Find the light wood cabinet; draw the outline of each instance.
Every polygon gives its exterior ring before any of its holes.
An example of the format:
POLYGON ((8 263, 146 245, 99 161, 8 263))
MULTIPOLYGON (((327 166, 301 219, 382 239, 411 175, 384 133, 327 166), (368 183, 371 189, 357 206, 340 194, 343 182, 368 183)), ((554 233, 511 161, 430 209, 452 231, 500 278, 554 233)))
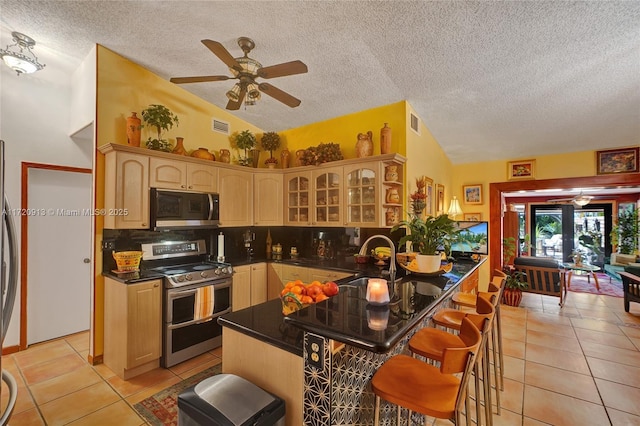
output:
POLYGON ((179 189, 207 192, 214 192, 217 186, 217 169, 212 165, 204 165, 184 162, 177 160, 151 157, 150 160, 150 175, 149 182, 151 187, 170 189, 179 189))
POLYGON ((254 225, 263 226, 282 226, 284 222, 283 213, 283 186, 284 178, 281 173, 256 173, 253 177, 254 217, 254 225))
POLYGON ((144 229, 149 228, 149 160, 148 156, 124 152, 112 151, 105 155, 105 182, 109 182, 105 187, 105 209, 109 214, 104 215, 104 227, 110 229, 144 229))
POLYGON ((324 284, 329 281, 334 281, 354 275, 353 273, 330 270, 318 269, 314 268, 310 270, 310 281, 318 281, 324 284))
POLYGON ((380 162, 371 162, 362 164, 355 164, 344 167, 344 172, 346 189, 344 196, 344 204, 346 208, 344 225, 356 227, 375 227, 379 226, 381 213, 378 207, 380 204, 380 162))
POLYGON ((232 169, 220 168, 218 171, 218 188, 220 195, 220 227, 249 226, 253 225, 253 174, 247 171, 232 169))
POLYGON ((270 300, 279 298, 284 285, 282 278, 282 264, 278 263, 267 263, 267 299, 270 300))
POLYGON ((232 291, 232 310, 237 311, 267 301, 267 263, 260 263, 256 264, 239 266, 234 268, 232 291))
POLYGON ((284 193, 285 203, 284 219, 285 225, 303 226, 307 226, 311 225, 311 210, 310 205, 311 183, 312 175, 310 171, 304 172, 286 173, 284 177, 285 185, 285 189, 284 193))
POLYGON ((159 361, 161 356, 162 308, 162 280, 155 280, 134 284, 127 284, 105 277, 104 302, 104 363, 121 378, 125 380, 159 367, 159 361))
POLYGON ((314 171, 312 175, 313 188, 312 209, 313 214, 312 221, 312 226, 343 226, 342 211, 341 204, 342 198, 343 176, 343 167, 335 167, 314 171))
POLYGON ((310 272, 309 268, 294 265, 290 265, 282 264, 282 280, 283 284, 292 281, 300 280, 304 283, 310 283, 310 272))

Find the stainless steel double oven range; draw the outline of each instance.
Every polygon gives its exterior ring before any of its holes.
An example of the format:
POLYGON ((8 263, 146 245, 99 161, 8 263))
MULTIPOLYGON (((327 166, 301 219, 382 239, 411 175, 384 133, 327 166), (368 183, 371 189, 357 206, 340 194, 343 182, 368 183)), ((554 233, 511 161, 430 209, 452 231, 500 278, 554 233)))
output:
POLYGON ((145 269, 162 274, 164 278, 163 305, 163 347, 162 366, 169 367, 222 345, 222 328, 217 322, 217 317, 231 311, 231 291, 233 270, 230 264, 208 261, 205 240, 177 241, 142 244, 143 257, 145 269))

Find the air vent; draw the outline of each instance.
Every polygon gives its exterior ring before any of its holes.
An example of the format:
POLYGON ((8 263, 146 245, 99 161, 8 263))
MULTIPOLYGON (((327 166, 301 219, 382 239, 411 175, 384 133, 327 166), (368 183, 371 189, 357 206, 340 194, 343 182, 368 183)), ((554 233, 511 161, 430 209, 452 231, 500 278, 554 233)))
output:
POLYGON ((410 113, 410 127, 416 134, 420 135, 419 120, 419 118, 415 115, 412 113, 410 113))
POLYGON ((229 123, 213 118, 212 121, 212 131, 229 135, 230 125, 229 123))

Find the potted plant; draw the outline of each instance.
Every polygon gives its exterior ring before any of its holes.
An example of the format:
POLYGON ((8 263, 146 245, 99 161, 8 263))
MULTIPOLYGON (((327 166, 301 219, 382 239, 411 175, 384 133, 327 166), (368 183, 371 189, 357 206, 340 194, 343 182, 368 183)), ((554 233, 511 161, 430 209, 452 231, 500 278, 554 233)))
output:
POLYGON ((263 149, 270 152, 270 157, 264 161, 268 168, 274 168, 278 164, 278 160, 273 157, 273 151, 278 149, 281 143, 279 134, 275 132, 265 132, 261 138, 261 145, 263 149))
POLYGON ((247 166, 251 165, 251 158, 248 153, 251 150, 255 147, 256 143, 256 138, 253 133, 249 130, 242 130, 244 131, 234 133, 232 136, 232 142, 236 149, 243 150, 244 152, 244 157, 239 157, 238 162, 240 165, 247 166))
POLYGON ((399 245, 403 245, 407 242, 412 242, 412 249, 418 253, 416 258, 420 272, 434 272, 440 270, 441 256, 440 252, 443 251, 448 254, 452 242, 455 238, 458 232, 456 229, 455 222, 446 214, 438 216, 429 216, 423 219, 420 215, 410 213, 410 220, 404 220, 400 222, 392 228, 392 232, 404 227, 409 232, 399 240, 399 245))
POLYGON ((168 152, 171 152, 172 146, 170 142, 162 138, 162 132, 167 131, 175 125, 177 126, 179 122, 177 115, 173 114, 168 108, 162 105, 153 104, 142 111, 142 118, 147 125, 154 127, 157 133, 157 138, 153 139, 149 137, 146 143, 147 148, 157 150, 168 152))
POLYGON ((617 247, 618 253, 631 255, 637 253, 638 245, 639 223, 638 210, 632 207, 624 209, 619 212, 617 223, 613 226, 610 234, 612 246, 617 247))
POLYGON ((502 299, 502 303, 511 306, 518 307, 522 299, 522 291, 528 287, 528 284, 526 280, 526 275, 524 272, 516 270, 504 270, 507 275, 505 282, 502 299))

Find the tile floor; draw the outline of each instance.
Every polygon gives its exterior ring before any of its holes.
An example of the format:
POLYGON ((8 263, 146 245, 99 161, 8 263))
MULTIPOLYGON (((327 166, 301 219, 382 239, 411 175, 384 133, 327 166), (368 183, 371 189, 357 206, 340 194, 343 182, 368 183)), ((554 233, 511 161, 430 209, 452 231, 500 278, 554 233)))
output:
MULTIPOLYGON (((494 417, 494 425, 595 425, 640 425, 640 309, 640 305, 632 303, 631 314, 624 313, 622 299, 596 295, 570 292, 565 306, 560 308, 555 297, 525 294, 520 308, 503 307, 503 322, 505 365, 505 389, 502 395, 502 415, 494 417)), ((26 351, 3 357, 3 367, 13 374, 19 385, 18 402, 10 422, 11 426, 30 425, 145 425, 144 420, 138 416, 131 406, 148 396, 202 370, 221 362, 221 350, 212 351, 167 370, 159 369, 126 382, 121 380, 103 365, 91 366, 86 362, 88 351, 88 332, 33 346, 26 351)), ((1 404, 6 405, 6 387, 1 404)), ((439 421, 435 424, 451 424, 439 421)))

